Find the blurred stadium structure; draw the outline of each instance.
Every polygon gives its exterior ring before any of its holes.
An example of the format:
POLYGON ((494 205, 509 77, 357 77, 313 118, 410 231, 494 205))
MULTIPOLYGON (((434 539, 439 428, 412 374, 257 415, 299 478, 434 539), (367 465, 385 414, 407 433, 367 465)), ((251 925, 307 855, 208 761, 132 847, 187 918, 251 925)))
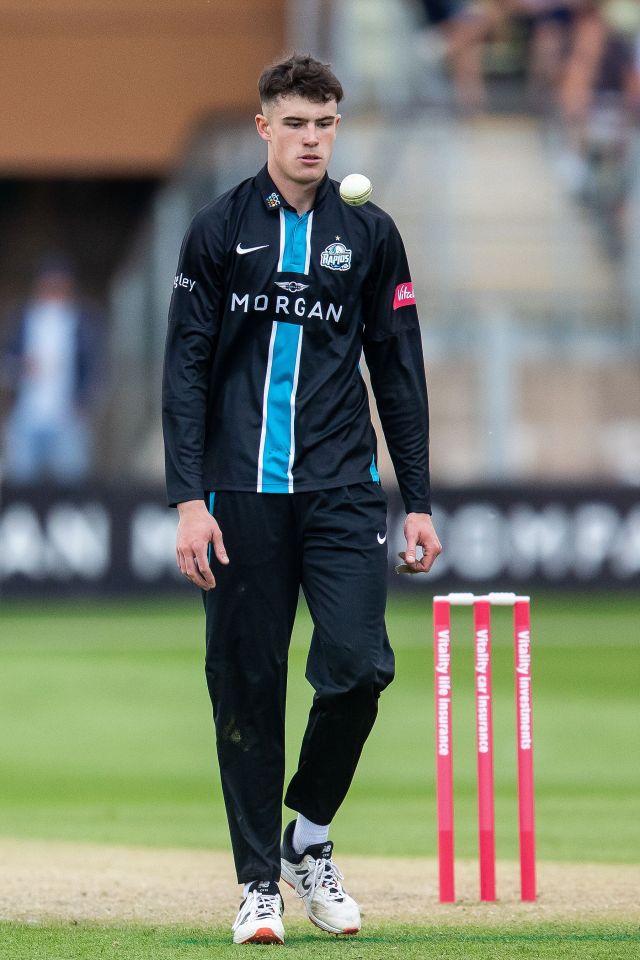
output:
MULTIPOLYGON (((180 240, 194 211, 263 163, 263 147, 252 130, 256 78, 263 64, 292 46, 330 59, 347 90, 332 176, 362 170, 374 181, 374 200, 393 214, 406 241, 420 307, 432 411, 432 468, 435 487, 462 496, 468 484, 571 483, 623 490, 626 511, 633 511, 640 475, 640 161, 640 5, 634 0, 614 0, 597 5, 570 0, 565 5, 491 2, 446 8, 448 19, 425 26, 423 4, 409 0, 218 0, 214 3, 132 0, 127 4, 90 0, 80 13, 70 0, 34 0, 22 5, 0 0, 0 32, 8 118, 0 151, 0 190, 9 201, 0 221, 6 256, 0 267, 0 304, 3 314, 28 285, 28 263, 56 238, 85 270, 87 290, 107 307, 112 388, 98 430, 97 478, 113 482, 162 483, 162 454, 158 399, 167 310, 180 240), (582 74, 571 60, 576 49, 582 54, 582 74), (51 212, 67 198, 67 215, 51 212)), ((638 564, 627 569, 626 583, 640 576, 640 533, 636 533, 638 564)), ((613 524, 598 527, 600 539, 615 533, 613 524)), ((383 461, 383 476, 393 485, 389 463, 383 461)))

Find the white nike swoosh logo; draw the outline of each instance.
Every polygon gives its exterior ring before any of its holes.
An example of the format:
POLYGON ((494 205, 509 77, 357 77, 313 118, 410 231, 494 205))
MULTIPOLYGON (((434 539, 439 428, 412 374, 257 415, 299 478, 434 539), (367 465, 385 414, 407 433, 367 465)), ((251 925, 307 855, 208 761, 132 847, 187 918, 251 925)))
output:
POLYGON ((381 537, 379 533, 377 533, 377 537, 378 543, 382 545, 383 544, 385 543, 387 538, 387 534, 385 533, 384 537, 381 537))
POLYGON ((257 251, 269 247, 269 244, 261 245, 248 248, 243 248, 241 244, 239 243, 236 248, 236 254, 242 255, 257 251))

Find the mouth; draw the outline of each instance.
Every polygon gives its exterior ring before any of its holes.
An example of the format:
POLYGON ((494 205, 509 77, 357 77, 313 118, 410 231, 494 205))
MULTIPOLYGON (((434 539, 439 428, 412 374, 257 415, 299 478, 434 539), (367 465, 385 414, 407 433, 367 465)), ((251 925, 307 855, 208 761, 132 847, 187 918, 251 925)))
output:
POLYGON ((306 165, 311 165, 315 164, 320 163, 322 159, 319 155, 310 153, 299 156, 299 160, 306 165))

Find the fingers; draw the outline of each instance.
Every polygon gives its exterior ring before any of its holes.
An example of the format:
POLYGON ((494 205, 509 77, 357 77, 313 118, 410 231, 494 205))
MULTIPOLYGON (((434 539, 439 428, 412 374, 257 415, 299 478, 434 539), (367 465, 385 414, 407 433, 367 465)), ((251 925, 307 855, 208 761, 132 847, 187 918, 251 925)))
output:
MULTIPOLYGON (((413 567, 404 562, 404 563, 395 565, 395 572, 398 574, 412 574, 416 572, 413 567)), ((399 552, 398 556, 404 561, 405 559, 405 552, 399 552)))
POLYGON ((216 582, 208 560, 208 551, 206 547, 201 547, 197 552, 194 559, 197 571, 205 582, 206 586, 202 589, 210 589, 216 586, 216 582))
POLYGON ((423 572, 422 559, 416 559, 416 549, 417 545, 420 541, 418 536, 413 530, 409 529, 405 533, 407 544, 406 550, 402 552, 398 555, 405 561, 404 567, 400 572, 416 573, 423 572))
POLYGON ((195 585, 201 589, 207 591, 215 587, 216 583, 208 557, 211 544, 217 560, 224 565, 229 563, 221 531, 216 521, 207 514, 197 516, 195 523, 189 516, 181 517, 177 533, 176 560, 181 573, 195 585))
POLYGON ((428 572, 432 569, 433 564, 442 551, 442 547, 436 536, 435 540, 430 540, 427 544, 423 546, 423 556, 421 560, 422 568, 423 572, 428 572))
POLYGON ((436 558, 443 550, 434 528, 430 515, 416 512, 408 513, 404 528, 404 532, 407 544, 406 550, 398 554, 405 563, 395 568, 400 573, 426 573, 430 571, 436 558), (416 554, 417 545, 422 548, 422 555, 418 558, 416 554))
POLYGON ((183 550, 177 549, 178 565, 184 576, 188 579, 196 586, 206 591, 215 587, 215 580, 206 557, 206 548, 196 556, 191 549, 183 550))
POLYGON ((423 554, 421 558, 416 560, 414 567, 414 572, 418 573, 422 572, 426 573, 430 571, 436 559, 442 551, 442 547, 437 537, 425 538, 425 542, 420 542, 423 549, 423 554))
POLYGON ((408 538, 408 542, 407 549, 398 554, 404 563, 395 567, 397 573, 408 573, 413 574, 422 573, 426 573, 430 571, 435 561, 442 551, 442 547, 438 538, 435 535, 422 538, 417 538, 417 545, 421 546, 423 550, 422 557, 416 558, 415 543, 411 554, 410 547, 411 538, 408 538))
POLYGON ((410 561, 408 555, 408 551, 403 551, 399 553, 399 557, 405 561, 403 564, 396 567, 396 572, 401 573, 417 574, 425 571, 422 565, 423 561, 423 558, 415 559, 415 550, 414 553, 414 559, 410 561))
POLYGON ((417 535, 412 531, 408 531, 406 534, 406 539, 407 545, 403 558, 408 565, 410 566, 416 562, 416 555, 417 535))
POLYGON ((218 561, 225 565, 229 563, 229 559, 224 545, 222 533, 218 525, 216 524, 212 537, 213 550, 218 561))

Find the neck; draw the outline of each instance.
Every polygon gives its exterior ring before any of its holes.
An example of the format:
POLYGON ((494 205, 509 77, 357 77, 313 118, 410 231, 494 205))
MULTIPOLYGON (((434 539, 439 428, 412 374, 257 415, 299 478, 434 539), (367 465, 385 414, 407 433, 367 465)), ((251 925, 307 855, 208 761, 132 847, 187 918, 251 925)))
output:
POLYGON ((309 184, 300 184, 283 177, 279 170, 272 170, 272 165, 268 162, 267 166, 269 174, 278 191, 293 208, 301 215, 312 209, 314 204, 317 190, 320 180, 309 184))

